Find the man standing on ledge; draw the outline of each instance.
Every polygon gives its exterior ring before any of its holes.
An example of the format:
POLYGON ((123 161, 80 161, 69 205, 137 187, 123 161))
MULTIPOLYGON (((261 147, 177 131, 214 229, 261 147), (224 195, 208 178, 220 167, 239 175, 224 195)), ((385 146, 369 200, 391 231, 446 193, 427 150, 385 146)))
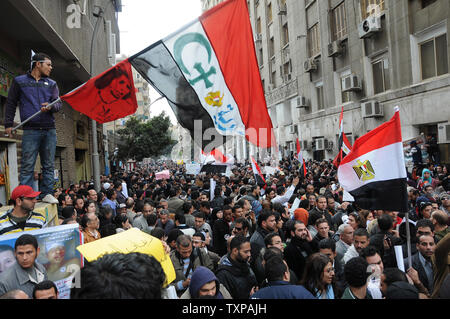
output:
POLYGON ((22 123, 34 114, 41 111, 41 113, 23 125, 22 150, 22 155, 20 177, 20 185, 26 185, 33 186, 33 175, 37 156, 39 153, 42 166, 42 176, 43 176, 40 199, 44 197, 48 194, 52 195, 54 182, 54 161, 56 146, 56 135, 55 122, 53 114, 61 109, 62 104, 60 101, 50 106, 47 105, 59 98, 59 90, 56 82, 49 78, 51 72, 53 67, 51 59, 48 55, 41 53, 37 53, 32 58, 31 71, 14 79, 9 90, 6 106, 5 119, 5 136, 12 137, 12 128, 17 106, 19 104, 20 115, 22 123))

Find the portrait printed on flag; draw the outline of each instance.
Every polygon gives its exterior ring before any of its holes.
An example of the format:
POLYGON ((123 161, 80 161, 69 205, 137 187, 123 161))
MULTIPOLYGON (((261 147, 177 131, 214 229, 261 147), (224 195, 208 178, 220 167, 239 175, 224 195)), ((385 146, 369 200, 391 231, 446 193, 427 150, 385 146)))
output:
POLYGON ((114 107, 115 103, 123 101, 129 103, 131 107, 134 104, 131 98, 132 83, 126 70, 124 70, 124 65, 119 64, 105 73, 94 82, 94 86, 98 89, 98 93, 99 101, 93 108, 94 113, 99 115, 104 121, 112 121, 114 115, 111 111, 114 107))

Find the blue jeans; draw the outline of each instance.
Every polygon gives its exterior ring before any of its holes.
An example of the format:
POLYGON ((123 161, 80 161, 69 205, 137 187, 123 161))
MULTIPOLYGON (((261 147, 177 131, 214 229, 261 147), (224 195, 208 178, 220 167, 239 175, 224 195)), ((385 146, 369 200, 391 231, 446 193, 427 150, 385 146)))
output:
POLYGON ((54 164, 56 145, 56 129, 50 129, 46 130, 24 130, 22 140, 22 155, 20 175, 20 185, 28 185, 33 187, 33 178, 35 165, 38 153, 39 154, 42 167, 42 178, 43 178, 41 186, 41 198, 48 194, 53 194, 54 178, 54 164))

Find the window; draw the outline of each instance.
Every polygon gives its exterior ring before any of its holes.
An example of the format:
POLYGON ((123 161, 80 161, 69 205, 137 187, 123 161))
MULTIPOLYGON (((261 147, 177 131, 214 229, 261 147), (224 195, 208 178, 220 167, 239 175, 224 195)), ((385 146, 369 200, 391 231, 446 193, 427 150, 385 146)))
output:
POLYGON ((258 17, 256 23, 256 32, 258 35, 261 34, 261 29, 262 31, 261 24, 261 19, 262 18, 258 17))
POLYGON ((289 43, 289 35, 287 22, 284 26, 283 24, 282 31, 282 46, 284 47, 285 45, 289 43))
POLYGON ((421 1, 422 3, 422 9, 432 4, 438 0, 423 0, 421 1))
POLYGON ((276 87, 276 71, 273 71, 271 74, 271 83, 273 87, 276 87))
POLYGON ((347 28, 347 23, 345 11, 345 2, 342 2, 342 3, 332 10, 332 20, 333 32, 332 30, 333 41, 344 38, 347 34, 348 33, 347 28))
POLYGON ((259 60, 259 66, 262 66, 263 64, 263 49, 261 48, 257 51, 259 52, 258 56, 259 60))
POLYGON ((447 42, 446 33, 437 37, 432 38, 426 41, 419 44, 420 57, 421 75, 422 80, 442 75, 448 73, 448 63, 447 46, 447 42))
POLYGON ((308 31, 308 35, 309 57, 313 57, 319 54, 321 49, 320 44, 319 23, 317 23, 311 27, 308 31))
POLYGON ((351 92, 343 92, 343 86, 342 88, 343 79, 351 75, 351 73, 349 69, 341 74, 340 80, 341 96, 341 103, 346 103, 351 101, 351 92))
POLYGON ((290 62, 286 62, 283 66, 283 74, 286 75, 291 73, 290 68, 290 62))
POLYGON ((267 22, 268 24, 272 22, 272 5, 270 2, 267 6, 267 22))
POLYGON ((388 60, 387 58, 383 58, 383 59, 376 60, 376 61, 372 63, 373 78, 374 88, 374 94, 378 94, 379 93, 384 92, 390 89, 389 66, 388 60))
POLYGON ((317 84, 316 85, 317 102, 318 110, 321 110, 325 108, 324 102, 324 98, 323 83, 321 82, 317 84))
POLYGON ((269 56, 270 58, 274 57, 275 53, 274 43, 274 39, 272 36, 269 41, 269 56))
POLYGON ((370 16, 374 15, 378 15, 382 13, 381 12, 385 10, 385 0, 360 0, 361 10, 361 16, 363 20, 370 16))

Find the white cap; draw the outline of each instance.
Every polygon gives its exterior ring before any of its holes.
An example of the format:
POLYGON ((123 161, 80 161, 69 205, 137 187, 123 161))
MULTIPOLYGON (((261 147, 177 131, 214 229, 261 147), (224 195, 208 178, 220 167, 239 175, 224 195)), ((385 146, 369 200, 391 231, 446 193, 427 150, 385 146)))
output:
POLYGON ((104 189, 107 190, 110 188, 111 184, 109 183, 104 183, 103 186, 104 189))

